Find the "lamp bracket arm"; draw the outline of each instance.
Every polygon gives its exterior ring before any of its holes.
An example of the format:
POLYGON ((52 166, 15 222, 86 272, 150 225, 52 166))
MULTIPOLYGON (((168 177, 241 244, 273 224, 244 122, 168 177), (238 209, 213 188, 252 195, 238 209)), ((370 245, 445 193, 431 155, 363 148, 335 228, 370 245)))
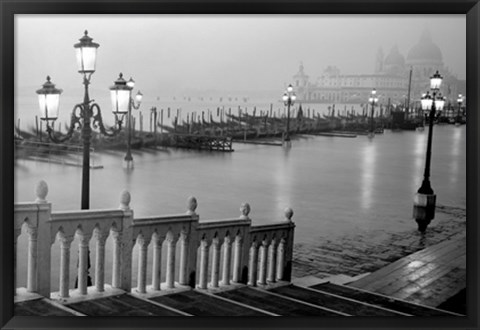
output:
POLYGON ((72 111, 70 123, 70 125, 66 134, 65 136, 59 137, 56 136, 53 128, 49 125, 48 120, 47 123, 47 132, 49 136, 50 139, 55 143, 63 143, 72 138, 74 132, 76 127, 81 127, 81 121, 80 123, 81 116, 76 113, 77 109, 79 109, 81 114, 83 110, 83 106, 79 104, 77 104, 72 111))
POLYGON ((118 129, 112 128, 111 128, 107 130, 104 125, 102 117, 101 110, 98 104, 95 103, 91 105, 91 109, 93 114, 93 119, 92 124, 94 128, 98 128, 102 134, 108 137, 113 137, 117 135, 121 130, 122 123, 122 119, 118 119, 116 116, 116 122, 118 122, 118 129), (96 110, 95 112, 93 111, 96 110))

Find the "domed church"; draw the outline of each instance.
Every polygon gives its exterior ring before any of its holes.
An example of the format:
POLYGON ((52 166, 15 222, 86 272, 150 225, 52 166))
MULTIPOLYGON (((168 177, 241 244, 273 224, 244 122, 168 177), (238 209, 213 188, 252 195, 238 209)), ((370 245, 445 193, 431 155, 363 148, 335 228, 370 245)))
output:
POLYGON ((418 101, 423 93, 429 90, 429 79, 437 69, 445 79, 442 85, 442 93, 452 102, 456 102, 457 94, 465 94, 466 85, 465 80, 459 80, 444 66, 442 53, 439 47, 433 42, 430 32, 426 28, 421 35, 417 43, 410 49, 405 58, 396 45, 390 49, 389 53, 385 56, 381 47, 378 51, 375 59, 374 74, 355 75, 341 74, 339 68, 329 65, 314 82, 309 81, 309 76, 305 74, 303 63, 300 65, 299 72, 293 76, 294 84, 299 100, 309 103, 365 103, 369 96, 372 89, 375 88, 380 96, 380 102, 384 104, 406 104, 411 71, 410 108, 418 101))

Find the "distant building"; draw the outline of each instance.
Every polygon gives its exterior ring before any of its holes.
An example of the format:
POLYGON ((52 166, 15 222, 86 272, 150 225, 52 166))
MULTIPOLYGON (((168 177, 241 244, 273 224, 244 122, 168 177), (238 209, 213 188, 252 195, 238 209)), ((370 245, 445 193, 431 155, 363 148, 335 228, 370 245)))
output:
POLYGON ((411 108, 419 100, 422 94, 429 90, 429 78, 437 69, 443 76, 442 93, 450 102, 455 103, 459 93, 465 94, 466 82, 456 78, 444 65, 441 51, 437 45, 433 43, 430 33, 425 29, 417 43, 409 51, 406 58, 401 54, 397 46, 394 46, 386 57, 380 47, 375 58, 374 74, 342 74, 336 66, 328 66, 315 81, 310 81, 309 76, 305 73, 303 63, 300 64, 299 71, 293 76, 295 89, 300 102, 311 103, 346 103, 359 104, 366 103, 373 88, 377 90, 381 103, 401 104, 406 105, 408 97, 408 90, 410 73, 412 69, 412 77, 410 95, 411 108))

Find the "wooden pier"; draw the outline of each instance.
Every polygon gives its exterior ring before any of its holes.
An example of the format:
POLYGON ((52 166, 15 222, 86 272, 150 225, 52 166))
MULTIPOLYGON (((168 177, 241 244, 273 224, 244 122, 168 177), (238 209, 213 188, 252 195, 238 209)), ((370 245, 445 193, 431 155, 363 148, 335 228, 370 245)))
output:
POLYGON ((201 150, 217 151, 226 152, 233 152, 232 143, 232 138, 223 136, 195 135, 197 134, 172 134, 176 147, 183 148, 201 150))
POLYGON ((349 285, 350 286, 404 300, 415 303, 419 303, 431 306, 437 306, 466 288, 466 236, 443 242, 412 254, 393 263, 349 285))

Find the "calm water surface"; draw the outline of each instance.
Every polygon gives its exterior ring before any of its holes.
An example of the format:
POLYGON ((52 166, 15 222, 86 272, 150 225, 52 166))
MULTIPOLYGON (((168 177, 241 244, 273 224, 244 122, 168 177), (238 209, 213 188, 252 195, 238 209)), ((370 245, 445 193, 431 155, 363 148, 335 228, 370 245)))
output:
MULTIPOLYGON (((238 217, 241 202, 249 202, 252 210, 250 216, 255 224, 283 220, 283 210, 288 206, 293 208, 296 227, 295 242, 315 243, 326 237, 330 239, 360 230, 380 229, 392 232, 408 230, 416 226, 411 217, 414 194, 421 184, 424 169, 427 134, 426 130, 422 132, 407 131, 401 132, 388 131, 369 140, 365 135, 352 138, 303 136, 294 140, 290 149, 274 146, 234 144, 235 153, 220 153, 170 149, 133 152, 135 167, 132 172, 122 168, 124 152, 94 153, 94 163, 105 167, 91 171, 91 209, 118 208, 120 192, 125 189, 130 191, 132 198, 131 204, 136 216, 160 215, 184 213, 186 209, 186 199, 192 195, 198 198, 200 221, 238 217)), ((466 206, 466 126, 439 125, 434 128, 431 175, 432 186, 437 196, 437 204, 462 207, 466 206)), ((15 168, 15 201, 20 202, 35 200, 34 187, 39 180, 45 180, 49 186, 48 200, 53 204, 53 211, 80 209, 81 168, 31 161, 19 160, 15 168)))

